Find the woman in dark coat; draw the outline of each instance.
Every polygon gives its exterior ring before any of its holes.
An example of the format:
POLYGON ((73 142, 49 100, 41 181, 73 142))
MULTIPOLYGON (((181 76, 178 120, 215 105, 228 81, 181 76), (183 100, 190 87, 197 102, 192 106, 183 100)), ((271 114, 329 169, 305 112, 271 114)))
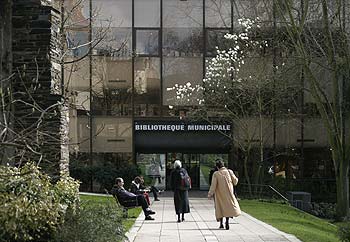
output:
POLYGON ((181 174, 183 175, 184 174, 188 176, 186 169, 182 168, 181 162, 177 159, 174 163, 174 169, 171 174, 171 187, 174 192, 174 197, 175 211, 178 217, 177 223, 185 220, 184 215, 185 213, 189 213, 190 212, 188 195, 188 191, 189 187, 184 189, 185 188, 181 185, 182 181, 181 174), (182 214, 181 221, 180 218, 180 214, 182 214))

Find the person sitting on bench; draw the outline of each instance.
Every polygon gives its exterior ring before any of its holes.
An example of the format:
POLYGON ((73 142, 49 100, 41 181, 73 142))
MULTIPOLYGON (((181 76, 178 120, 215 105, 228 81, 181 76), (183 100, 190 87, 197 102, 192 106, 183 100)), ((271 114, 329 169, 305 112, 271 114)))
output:
POLYGON ((162 191, 159 190, 154 186, 153 185, 147 188, 145 185, 144 179, 143 176, 140 176, 141 181, 140 185, 140 189, 148 190, 148 191, 152 192, 154 197, 154 201, 161 201, 158 198, 158 193, 159 195, 162 191))
POLYGON ((149 190, 146 189, 146 187, 141 187, 141 179, 138 175, 137 177, 135 177, 130 186, 130 192, 136 194, 136 195, 140 194, 144 196, 148 204, 150 205, 150 199, 148 194, 149 190))
POLYGON ((120 204, 125 207, 130 207, 141 206, 145 215, 145 220, 153 220, 155 219, 149 215, 155 214, 155 212, 150 209, 146 200, 144 196, 140 194, 139 195, 129 192, 128 191, 124 189, 124 180, 121 178, 116 178, 116 183, 113 187, 111 192, 113 196, 116 196, 120 204))

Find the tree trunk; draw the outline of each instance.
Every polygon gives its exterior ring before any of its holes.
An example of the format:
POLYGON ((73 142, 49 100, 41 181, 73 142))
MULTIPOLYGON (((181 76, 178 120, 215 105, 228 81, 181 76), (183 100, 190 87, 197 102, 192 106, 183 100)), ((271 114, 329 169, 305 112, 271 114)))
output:
POLYGON ((250 178, 248 172, 248 165, 249 153, 248 155, 246 154, 244 158, 244 172, 246 181, 248 185, 249 195, 252 196, 252 190, 250 178))
POLYGON ((347 164, 347 161, 341 161, 343 162, 338 162, 340 163, 338 172, 336 173, 337 193, 336 217, 336 219, 339 221, 345 220, 344 219, 349 216, 349 178, 348 174, 349 172, 349 168, 347 164))

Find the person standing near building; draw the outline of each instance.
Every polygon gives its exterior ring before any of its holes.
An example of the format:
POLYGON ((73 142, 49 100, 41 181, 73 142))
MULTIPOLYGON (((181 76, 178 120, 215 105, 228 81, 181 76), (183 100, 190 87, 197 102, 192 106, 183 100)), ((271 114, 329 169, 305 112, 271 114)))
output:
POLYGON ((185 213, 189 213, 190 211, 188 194, 188 190, 191 188, 190 179, 186 170, 186 169, 182 168, 182 165, 180 160, 175 160, 174 163, 174 169, 171 174, 171 187, 174 192, 174 199, 175 211, 177 215, 178 219, 177 222, 180 222, 185 220, 184 215, 185 213), (181 220, 180 219, 180 214, 182 215, 181 220))
POLYGON ((238 179, 234 174, 232 170, 225 168, 222 160, 217 160, 216 165, 219 171, 214 172, 211 185, 208 194, 208 198, 211 199, 215 195, 215 214, 216 218, 220 223, 220 228, 224 228, 223 223, 223 217, 227 218, 226 219, 225 227, 227 231, 229 228, 229 217, 236 217, 240 215, 241 211, 237 200, 234 195, 233 186, 237 185, 238 179))

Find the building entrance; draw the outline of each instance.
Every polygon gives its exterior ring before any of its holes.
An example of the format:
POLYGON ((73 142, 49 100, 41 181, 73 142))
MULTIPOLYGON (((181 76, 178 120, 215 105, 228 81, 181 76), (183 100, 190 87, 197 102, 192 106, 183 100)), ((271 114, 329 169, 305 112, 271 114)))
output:
POLYGON ((228 161, 228 154, 193 154, 177 152, 172 152, 168 153, 148 154, 137 154, 137 163, 141 171, 141 175, 145 178, 146 185, 153 185, 162 190, 171 190, 170 175, 173 170, 173 164, 176 159, 180 160, 182 162, 182 166, 187 170, 190 177, 192 181, 192 190, 208 190, 210 182, 209 181, 209 176, 210 170, 214 167, 216 159, 220 157, 227 163, 228 161))
POLYGON ((221 123, 217 124, 212 124, 204 122, 190 122, 182 120, 139 120, 134 123, 135 129, 135 136, 134 140, 136 155, 136 162, 139 166, 146 181, 149 185, 153 185, 161 189, 170 190, 170 175, 173 168, 173 163, 177 158, 181 161, 183 166, 188 172, 191 177, 193 190, 207 190, 209 187, 209 173, 215 163, 215 159, 220 157, 227 162, 231 141, 228 136, 232 133, 230 124, 221 123), (224 131, 228 135, 223 135, 224 131))
MULTIPOLYGON (((186 169, 187 170, 192 182, 192 189, 197 190, 201 189, 200 188, 200 154, 193 154, 173 153, 167 153, 167 164, 166 177, 170 178, 170 175, 173 170, 173 162, 178 159, 182 162, 182 167, 186 169)), ((170 179, 167 179, 167 184, 166 188, 170 190, 171 189, 170 184, 170 179)))

